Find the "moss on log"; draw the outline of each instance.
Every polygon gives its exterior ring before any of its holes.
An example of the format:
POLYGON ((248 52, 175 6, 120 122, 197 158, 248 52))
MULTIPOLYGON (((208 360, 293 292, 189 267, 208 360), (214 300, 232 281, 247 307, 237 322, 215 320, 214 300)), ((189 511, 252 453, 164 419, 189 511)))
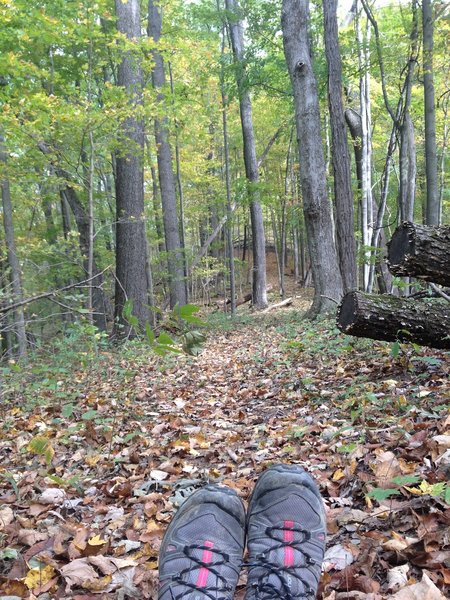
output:
POLYGON ((405 222, 396 229, 388 246, 388 263, 390 271, 397 276, 412 276, 450 287, 450 226, 426 226, 405 222))
POLYGON ((440 349, 450 349, 450 302, 433 299, 419 300, 411 298, 400 298, 390 295, 376 295, 354 291, 346 294, 343 299, 338 310, 337 319, 338 328, 346 334, 378 340, 411 342, 440 349))

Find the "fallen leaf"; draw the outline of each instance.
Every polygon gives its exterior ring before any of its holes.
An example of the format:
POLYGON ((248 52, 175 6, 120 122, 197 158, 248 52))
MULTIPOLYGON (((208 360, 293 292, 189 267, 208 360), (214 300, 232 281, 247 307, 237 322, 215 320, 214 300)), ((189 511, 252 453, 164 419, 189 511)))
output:
POLYGON ((329 548, 326 552, 323 560, 322 569, 326 572, 333 570, 341 570, 345 569, 348 565, 352 564, 354 560, 353 554, 348 550, 339 544, 329 548))
POLYGON ((376 461, 371 465, 374 472, 377 483, 380 488, 385 488, 396 487, 392 482, 393 478, 401 474, 401 470, 399 462, 393 452, 389 451, 382 451, 378 449, 375 451, 376 457, 376 461))
POLYGON ((5 506, 1 508, 0 509, 0 531, 4 531, 7 526, 14 520, 14 514, 12 510, 9 506, 5 506))
POLYGON ((405 564, 393 568, 389 570, 387 575, 388 585, 388 589, 392 591, 398 590, 399 588, 403 587, 407 584, 408 580, 408 573, 410 569, 409 564, 405 564))
POLYGON ((56 488, 48 488, 41 493, 39 497, 39 503, 47 505, 58 505, 63 504, 67 497, 66 491, 56 488))
POLYGON ((155 480, 158 481, 162 481, 166 479, 169 475, 167 472, 156 469, 150 471, 150 477, 155 480))
POLYGON ((62 567, 60 572, 66 583, 66 592, 69 592, 73 586, 81 586, 88 581, 98 579, 98 575, 94 568, 89 563, 87 558, 79 558, 81 559, 76 559, 62 567))
POLYGON ((424 571, 422 581, 409 586, 405 586, 391 597, 391 600, 445 600, 445 597, 431 580, 424 571))
POLYGON ((18 539, 21 543, 31 547, 35 544, 44 540, 48 539, 48 534, 41 532, 33 530, 27 529, 21 529, 18 533, 18 539))
POLYGON ((25 578, 24 582, 28 589, 33 589, 39 586, 45 585, 47 583, 53 578, 55 574, 55 570, 50 564, 41 569, 37 568, 30 569, 25 578))

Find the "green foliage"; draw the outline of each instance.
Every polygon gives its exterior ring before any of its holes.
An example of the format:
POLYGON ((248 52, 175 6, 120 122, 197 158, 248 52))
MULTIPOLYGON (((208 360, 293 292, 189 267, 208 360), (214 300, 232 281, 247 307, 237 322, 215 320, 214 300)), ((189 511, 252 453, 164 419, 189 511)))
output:
POLYGON ((54 450, 51 444, 50 440, 44 437, 37 436, 32 439, 27 446, 27 450, 30 452, 44 457, 46 465, 48 466, 51 464, 54 454, 54 450))
MULTIPOLYGON (((152 351, 159 356, 163 356, 170 352, 176 354, 183 352, 196 356, 202 351, 202 346, 205 340, 205 336, 199 331, 188 327, 193 325, 204 327, 206 324, 203 320, 196 316, 200 309, 198 306, 191 304, 180 306, 176 305, 164 321, 158 336, 156 336, 149 323, 145 323, 145 335, 141 338, 146 340, 152 351), (167 333, 166 329, 174 331, 176 335, 176 340, 167 333)), ((123 315, 126 321, 133 327, 135 331, 139 332, 139 323, 137 317, 132 314, 133 306, 133 302, 129 300, 124 304, 123 315)))
MULTIPOLYGON (((114 157, 129 152, 129 140, 124 145, 123 122, 130 116, 142 118, 149 133, 156 117, 166 116, 172 145, 177 141, 185 214, 186 254, 190 265, 199 245, 199 229, 207 236, 226 210, 222 124, 223 111, 220 86, 223 77, 229 138, 232 199, 239 205, 233 216, 234 233, 248 221, 249 186, 244 175, 241 132, 234 62, 227 44, 221 54, 221 34, 226 12, 212 0, 169 0, 164 3, 164 32, 156 46, 173 72, 173 90, 166 84, 163 101, 157 101, 151 82, 153 39, 129 40, 117 33, 113 2, 106 0, 89 3, 82 1, 43 0, 35 3, 18 0, 0 3, 0 132, 5 139, 6 163, 1 164, 2 176, 9 179, 14 210, 14 225, 25 298, 86 277, 86 248, 82 247, 73 212, 60 193, 68 186, 76 193, 82 210, 88 211, 89 135, 94 141, 94 256, 99 270, 114 264, 115 209, 114 202, 114 157), (142 106, 134 107, 124 89, 116 85, 118 68, 124 52, 140 60, 145 81, 142 106), (70 217, 63 232, 64 205, 70 217)), ((297 183, 299 167, 294 145, 292 91, 284 58, 280 21, 281 0, 246 0, 241 3, 245 27, 245 82, 251 92, 257 153, 260 157, 274 133, 281 127, 281 133, 262 163, 260 183, 256 185, 267 218, 273 208, 277 221, 281 213, 281 199, 286 200, 288 230, 302 227, 302 199, 297 183), (292 139, 291 164, 286 165, 286 156, 292 139), (290 169, 292 182, 286 189, 284 178, 290 169)), ((63 357, 79 358, 85 367, 106 346, 106 337, 100 339, 79 316, 88 315, 86 287, 33 303, 25 308, 26 321, 38 344, 57 349, 63 357), (75 313, 76 325, 67 325, 75 313)), ((374 6, 381 35, 387 95, 393 107, 398 100, 408 58, 412 20, 410 5, 374 6)), ((145 219, 155 286, 155 305, 163 307, 167 290, 167 256, 160 246, 164 236, 158 225, 162 216, 158 197, 153 198, 152 186, 157 167, 155 142, 149 134, 143 163, 146 195, 145 219)), ((384 103, 373 34, 370 43, 370 78, 372 107, 374 196, 378 202, 387 142, 392 124, 384 103)), ((448 112, 446 44, 449 30, 449 19, 439 18, 435 31, 435 83, 437 103, 437 140, 441 159, 448 112)), ((420 221, 425 197, 422 75, 419 67, 415 70, 410 109, 415 128, 418 165, 418 180, 415 218, 420 221)), ((359 65, 353 25, 339 31, 347 104, 358 106, 359 65)), ((174 331, 167 329, 168 339, 146 327, 146 341, 159 352, 199 352, 200 335, 180 330, 179 315, 173 315, 174 331)), ((311 12, 311 35, 314 47, 314 62, 323 117, 327 112, 326 69, 320 3, 314 3, 311 12)), ((227 275, 223 259, 207 257, 192 271, 202 284, 227 275)), ((398 189, 396 179, 391 177, 384 228, 396 222, 398 189)), ((380 259, 380 251, 359 244, 360 264, 380 259)), ((449 187, 443 175, 443 220, 449 220, 449 187)), ((332 334, 328 340, 336 353, 351 352, 352 342, 338 343, 332 334)), ((102 286, 106 297, 111 300, 115 283, 111 270, 102 286)), ((10 288, 0 284, 0 302, 10 301, 10 288)), ((195 314, 185 314, 180 321, 199 328, 195 314)), ((132 311, 124 307, 124 315, 131 327, 138 329, 132 311)), ((213 250, 223 254, 223 240, 218 236, 213 250)), ((304 350, 288 339, 292 356, 304 350)), ((236 261, 241 281, 248 265, 236 261)), ((310 352, 320 352, 324 346, 319 341, 310 352)), ((443 173, 447 171, 448 157, 442 156, 443 173)), ((400 357, 400 348, 393 346, 393 357, 400 357)), ((4 242, 0 240, 0 256, 5 256, 4 242)), ((234 326, 224 317, 223 326, 234 326)))
POLYGON ((405 490, 417 495, 427 495, 441 499, 448 504, 450 500, 450 485, 445 482, 430 484, 426 481, 415 475, 405 475, 396 477, 391 480, 391 485, 396 487, 382 488, 373 488, 368 494, 369 497, 381 502, 393 496, 401 495, 401 488, 405 488, 405 490), (409 486, 418 484, 420 480, 420 486, 414 488, 409 486))

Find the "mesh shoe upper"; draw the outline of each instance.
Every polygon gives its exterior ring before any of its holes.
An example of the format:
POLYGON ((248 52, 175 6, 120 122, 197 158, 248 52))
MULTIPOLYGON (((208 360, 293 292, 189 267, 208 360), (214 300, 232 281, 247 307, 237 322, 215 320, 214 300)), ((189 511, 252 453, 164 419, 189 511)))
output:
POLYGON ((249 567, 246 600, 270 600, 279 599, 288 600, 300 598, 315 598, 317 590, 325 547, 326 529, 324 508, 320 493, 314 481, 304 470, 297 466, 277 465, 265 471, 258 480, 250 501, 247 527, 249 558, 249 567))
POLYGON ((245 514, 242 501, 231 489, 214 486, 207 486, 192 494, 182 505, 174 517, 166 532, 161 546, 159 562, 159 577, 160 581, 159 600, 177 600, 181 599, 204 600, 232 600, 237 582, 242 562, 245 531, 245 514))

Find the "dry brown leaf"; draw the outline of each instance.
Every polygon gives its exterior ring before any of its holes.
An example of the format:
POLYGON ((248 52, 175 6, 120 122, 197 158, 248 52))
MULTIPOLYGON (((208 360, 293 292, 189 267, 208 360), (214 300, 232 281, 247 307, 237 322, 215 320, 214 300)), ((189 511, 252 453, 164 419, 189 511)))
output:
POLYGON ((66 499, 67 495, 65 491, 58 488, 48 488, 41 493, 38 500, 40 504, 47 505, 59 505, 63 503, 66 499))
POLYGON ((97 567, 103 574, 112 574, 118 570, 126 568, 132 566, 136 566, 136 561, 132 559, 124 559, 112 557, 100 556, 91 556, 88 561, 93 565, 97 567))
POLYGON ((388 583, 388 590, 395 591, 402 587, 406 585, 408 581, 408 573, 410 569, 409 564, 403 564, 405 565, 400 565, 389 570, 387 575, 388 583))
POLYGON ((14 520, 14 514, 12 509, 8 506, 5 506, 0 508, 0 531, 4 531, 7 526, 14 520))
POLYGON ((422 581, 408 586, 404 587, 392 596, 391 600, 446 600, 444 595, 440 591, 424 571, 422 581))
POLYGON ((392 537, 388 540, 382 544, 384 549, 393 551, 400 552, 404 550, 409 546, 419 541, 418 538, 405 537, 399 534, 394 531, 391 532, 392 537))
POLYGON ((392 487, 396 487, 392 482, 393 478, 401 474, 401 470, 399 462, 393 452, 389 451, 383 451, 380 449, 376 449, 375 452, 376 458, 375 462, 371 465, 374 472, 378 487, 387 488, 392 487))
POLYGON ((33 530, 27 529, 21 529, 18 533, 18 540, 23 544, 28 546, 32 546, 37 543, 42 541, 48 539, 48 534, 41 532, 33 530))
POLYGON ((88 581, 94 580, 100 578, 93 567, 89 563, 89 559, 85 558, 79 558, 65 565, 61 568, 60 572, 66 583, 66 592, 69 592, 73 586, 81 586, 88 581))

